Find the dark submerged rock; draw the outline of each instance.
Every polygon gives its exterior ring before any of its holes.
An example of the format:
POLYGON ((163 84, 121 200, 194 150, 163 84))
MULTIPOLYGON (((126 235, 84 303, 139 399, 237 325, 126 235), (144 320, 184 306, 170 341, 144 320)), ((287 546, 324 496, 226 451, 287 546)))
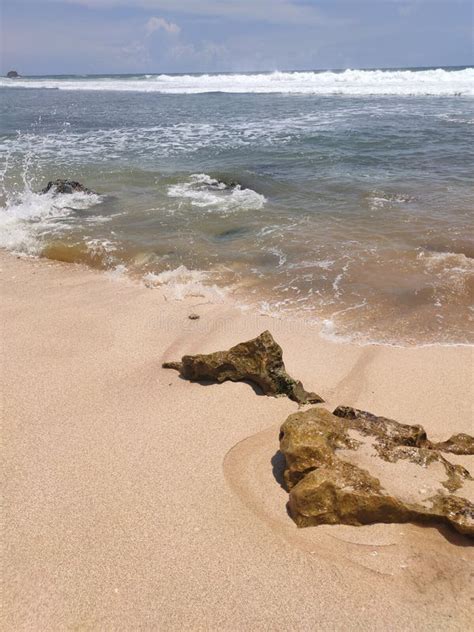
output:
POLYGON ((219 241, 228 241, 236 239, 241 237, 249 233, 249 229, 246 227, 239 227, 235 228, 231 228, 220 232, 215 235, 215 239, 219 241))
POLYGON ((181 362, 165 362, 162 367, 176 369, 183 378, 193 381, 206 380, 214 380, 221 383, 227 380, 236 381, 249 381, 260 387, 264 394, 272 396, 287 396, 300 404, 317 403, 324 401, 320 396, 305 390, 301 382, 294 379, 287 374, 283 361, 282 349, 275 341, 269 331, 265 331, 256 338, 239 344, 226 351, 221 351, 205 355, 183 356, 181 362))
POLYGON ((90 190, 80 183, 79 182, 67 179, 58 179, 54 181, 49 181, 45 188, 40 192, 45 193, 52 191, 57 194, 71 194, 77 192, 82 192, 86 194, 93 194, 94 192, 90 190))

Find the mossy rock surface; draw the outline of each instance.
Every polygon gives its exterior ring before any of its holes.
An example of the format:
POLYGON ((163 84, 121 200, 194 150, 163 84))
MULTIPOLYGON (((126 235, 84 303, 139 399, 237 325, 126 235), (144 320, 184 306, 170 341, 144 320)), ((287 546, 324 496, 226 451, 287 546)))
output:
POLYGON ((474 537, 474 506, 473 502, 474 482, 469 472, 462 465, 450 463, 436 446, 461 445, 464 451, 470 442, 464 438, 459 442, 454 438, 440 445, 430 442, 422 426, 401 424, 393 420, 355 409, 339 407, 332 413, 319 406, 289 416, 280 430, 280 449, 286 460, 284 478, 289 494, 289 511, 296 524, 301 527, 324 524, 361 525, 375 523, 395 523, 412 522, 448 524, 461 533, 474 537))
POLYGON ((266 396, 286 396, 300 404, 319 403, 324 401, 319 395, 305 390, 301 382, 288 375, 285 368, 282 349, 276 342, 269 331, 265 331, 257 337, 248 341, 238 344, 226 351, 219 351, 208 354, 186 355, 178 362, 165 362, 162 367, 178 370, 182 377, 191 381, 212 380, 221 383, 228 380, 233 381, 248 381, 258 386, 266 396))

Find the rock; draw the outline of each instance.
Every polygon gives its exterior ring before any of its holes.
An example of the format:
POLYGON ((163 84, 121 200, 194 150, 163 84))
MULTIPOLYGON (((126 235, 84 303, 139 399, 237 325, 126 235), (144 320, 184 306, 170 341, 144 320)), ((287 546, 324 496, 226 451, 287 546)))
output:
POLYGON ((187 317, 191 320, 196 320, 200 319, 200 315, 199 315, 195 313, 192 313, 187 317))
POLYGON ((280 449, 286 460, 286 467, 284 473, 284 478, 287 489, 290 490, 311 471, 324 465, 330 467, 336 462, 335 451, 336 447, 356 447, 355 443, 350 439, 342 422, 335 423, 333 414, 322 408, 315 408, 303 414, 297 413, 288 417, 280 432, 280 449))
POLYGON ((421 426, 408 426, 361 411, 338 407, 337 411, 348 416, 337 416, 322 408, 316 408, 290 415, 281 428, 280 437, 280 449, 286 460, 284 478, 289 494, 289 513, 299 527, 324 524, 364 525, 379 522, 387 523, 414 522, 449 524, 461 533, 474 537, 474 504, 469 496, 474 486, 469 472, 461 466, 450 463, 435 448, 413 445, 424 442, 421 426))
POLYGON ((215 235, 215 239, 219 241, 228 241, 240 238, 245 235, 249 233, 249 227, 237 227, 235 228, 231 228, 220 232, 215 235))
POLYGON ((447 441, 435 443, 428 440, 424 428, 419 425, 410 425, 402 424, 393 420, 351 407, 339 406, 334 410, 333 414, 346 419, 348 426, 358 430, 367 435, 371 435, 377 438, 379 444, 388 443, 397 443, 401 445, 422 447, 460 455, 474 455, 474 437, 461 433, 451 436, 447 441))
POLYGON ((43 194, 52 191, 57 194, 71 194, 77 192, 82 192, 86 194, 93 194, 94 192, 88 189, 83 185, 79 182, 67 179, 58 179, 54 181, 49 181, 46 187, 41 191, 43 194))
POLYGON ((335 416, 343 418, 347 420, 346 427, 354 428, 367 435, 372 435, 381 443, 387 442, 410 446, 420 446, 427 442, 427 436, 423 427, 418 425, 406 425, 387 418, 375 415, 371 413, 350 407, 342 406, 338 406, 333 413, 335 416))
POLYGON ((18 72, 15 70, 11 70, 7 72, 7 78, 17 78, 20 76, 18 72))
POLYGON ((170 368, 178 370, 183 378, 193 381, 206 380, 215 380, 219 383, 229 380, 234 381, 249 381, 259 386, 265 395, 276 396, 287 396, 291 399, 301 404, 323 402, 322 398, 314 393, 305 391, 301 382, 293 379, 286 372, 283 360, 281 347, 276 343, 269 331, 265 331, 256 338, 239 344, 226 351, 221 351, 205 355, 183 356, 181 362, 168 362, 163 364, 163 368, 170 368))
POLYGON ((474 437, 471 436, 464 433, 460 433, 452 436, 446 441, 432 444, 435 449, 445 452, 448 452, 459 455, 474 455, 474 437))
POLYGON ((242 187, 242 183, 238 181, 226 174, 216 174, 214 180, 219 188, 222 188, 222 185, 224 185, 225 189, 232 190, 238 187, 242 187))

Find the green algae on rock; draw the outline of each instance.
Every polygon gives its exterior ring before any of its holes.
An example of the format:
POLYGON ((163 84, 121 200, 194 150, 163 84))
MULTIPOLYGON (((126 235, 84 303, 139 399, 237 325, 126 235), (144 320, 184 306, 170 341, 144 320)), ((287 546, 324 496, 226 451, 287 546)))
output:
POLYGON ((337 416, 346 419, 349 427, 356 429, 364 434, 375 436, 378 444, 395 443, 400 445, 421 447, 460 455, 474 455, 474 437, 464 433, 457 434, 442 442, 433 442, 428 440, 426 432, 423 426, 403 424, 388 418, 375 415, 369 412, 346 406, 338 406, 332 413, 337 416))
POLYGON ((265 395, 276 396, 286 396, 300 404, 319 403, 324 401, 319 395, 305 390, 301 382, 290 377, 284 368, 282 348, 276 343, 269 331, 265 331, 256 338, 239 344, 226 351, 220 351, 208 354, 190 355, 183 356, 180 362, 165 362, 162 367, 178 370, 182 377, 191 381, 208 380, 214 380, 221 383, 227 380, 236 381, 249 381, 259 386, 265 395))
POLYGON ((379 443, 392 443, 409 446, 421 446, 426 442, 427 436, 423 427, 419 425, 409 425, 400 423, 385 417, 375 415, 369 412, 345 406, 338 406, 333 412, 334 415, 347 420, 346 427, 354 428, 366 435, 371 435, 375 437, 379 443))
POLYGON ((364 525, 377 522, 390 523, 406 522, 445 523, 464 534, 474 537, 474 503, 463 496, 468 494, 466 483, 473 482, 469 472, 461 466, 450 463, 430 444, 421 426, 410 426, 353 409, 345 409, 346 416, 337 416, 322 408, 312 408, 289 416, 280 430, 280 448, 286 459, 284 478, 289 494, 289 512, 296 524, 301 527, 324 524, 364 525))
POLYGON ((448 452, 459 455, 474 455, 474 437, 464 433, 458 433, 460 434, 452 435, 447 441, 432 444, 436 449, 444 452, 448 452))

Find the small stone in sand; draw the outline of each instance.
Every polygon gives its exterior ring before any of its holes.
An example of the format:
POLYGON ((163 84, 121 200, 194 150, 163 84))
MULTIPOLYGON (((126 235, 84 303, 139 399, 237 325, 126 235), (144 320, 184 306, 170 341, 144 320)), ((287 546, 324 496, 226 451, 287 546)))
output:
POLYGON ((192 313, 187 317, 191 320, 196 320, 200 319, 200 315, 199 315, 195 313, 192 313))

